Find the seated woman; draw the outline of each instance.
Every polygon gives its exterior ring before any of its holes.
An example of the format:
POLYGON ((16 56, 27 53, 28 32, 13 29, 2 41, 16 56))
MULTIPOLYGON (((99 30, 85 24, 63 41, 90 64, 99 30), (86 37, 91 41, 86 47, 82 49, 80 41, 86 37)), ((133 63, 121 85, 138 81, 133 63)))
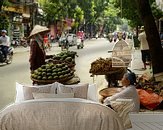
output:
POLYGON ((110 105, 110 101, 114 101, 119 98, 128 99, 132 99, 134 103, 134 107, 132 111, 137 112, 139 112, 140 107, 140 103, 139 96, 136 89, 134 85, 135 85, 136 81, 136 77, 134 73, 132 72, 129 73, 125 73, 121 81, 122 82, 122 86, 126 87, 121 91, 120 92, 115 94, 112 96, 108 97, 104 100, 104 104, 106 105, 110 105))

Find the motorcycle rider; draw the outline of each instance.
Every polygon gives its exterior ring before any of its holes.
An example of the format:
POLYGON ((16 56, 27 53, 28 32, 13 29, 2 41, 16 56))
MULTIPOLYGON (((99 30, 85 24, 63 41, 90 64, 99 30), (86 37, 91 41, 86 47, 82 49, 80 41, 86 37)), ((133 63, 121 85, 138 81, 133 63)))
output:
POLYGON ((2 46, 2 51, 4 55, 4 59, 5 58, 7 57, 8 49, 11 43, 10 42, 10 38, 11 37, 7 36, 7 31, 6 30, 2 30, 1 32, 0 43, 1 48, 2 46))

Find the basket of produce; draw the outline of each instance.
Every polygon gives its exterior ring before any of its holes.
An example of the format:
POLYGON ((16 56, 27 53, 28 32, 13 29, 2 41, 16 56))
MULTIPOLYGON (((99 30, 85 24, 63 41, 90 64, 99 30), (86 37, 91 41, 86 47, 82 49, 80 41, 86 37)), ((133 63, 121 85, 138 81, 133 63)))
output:
POLYGON ((91 63, 91 67, 89 72, 93 75, 107 75, 121 72, 126 68, 122 67, 112 67, 112 58, 108 58, 104 59, 105 58, 100 58, 91 63))
POLYGON ((78 54, 76 52, 72 51, 65 51, 67 52, 62 52, 58 54, 53 56, 53 58, 52 58, 47 62, 51 62, 55 64, 62 63, 63 63, 63 62, 67 64, 69 68, 70 66, 71 69, 75 69, 74 68, 76 64, 75 63, 75 56, 78 54))
POLYGON ((77 52, 71 51, 64 51, 66 52, 61 52, 53 56, 55 57, 52 58, 59 60, 67 60, 65 59, 69 60, 71 59, 67 57, 71 57, 73 61, 74 59, 75 61, 75 56, 79 56, 77 54, 77 52))
POLYGON ((43 65, 34 71, 31 75, 31 79, 39 84, 45 84, 49 83, 58 82, 63 83, 73 78, 74 76, 74 71, 70 69, 67 65, 68 64, 63 63, 59 64, 48 63, 44 65, 43 65))
MULTIPOLYGON (((112 64, 112 59, 114 58, 109 58, 103 59, 105 58, 100 58, 95 61, 91 63, 91 68, 89 72, 92 73, 92 77, 94 75, 105 75, 105 78, 108 83, 109 88, 111 86, 118 86, 118 80, 122 79, 122 78, 124 74, 127 70, 127 68, 125 67, 113 67, 112 64)), ((116 63, 124 64, 123 63, 123 61, 119 62, 116 63)), ((118 59, 113 59, 116 60, 120 60, 118 59)))
POLYGON ((64 83, 70 80, 75 76, 73 74, 72 76, 64 78, 58 79, 57 79, 53 80, 55 79, 49 80, 50 79, 44 80, 40 79, 42 80, 38 79, 34 79, 33 77, 31 77, 32 81, 34 81, 40 84, 50 84, 55 82, 64 83))

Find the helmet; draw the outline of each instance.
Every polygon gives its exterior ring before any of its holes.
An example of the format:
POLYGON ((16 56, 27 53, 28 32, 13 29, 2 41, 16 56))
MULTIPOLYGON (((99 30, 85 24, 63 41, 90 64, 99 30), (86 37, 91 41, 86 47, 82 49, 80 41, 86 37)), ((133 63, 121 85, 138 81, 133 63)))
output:
POLYGON ((0 31, 3 33, 7 33, 7 31, 5 30, 0 31))

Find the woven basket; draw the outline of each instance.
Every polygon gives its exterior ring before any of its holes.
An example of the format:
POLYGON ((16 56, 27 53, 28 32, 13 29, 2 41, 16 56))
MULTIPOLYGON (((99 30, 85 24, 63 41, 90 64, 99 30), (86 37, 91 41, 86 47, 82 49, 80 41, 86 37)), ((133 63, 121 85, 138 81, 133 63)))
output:
POLYGON ((109 75, 117 73, 120 73, 126 71, 126 68, 122 68, 121 66, 121 68, 117 68, 117 69, 113 71, 101 72, 95 73, 91 73, 94 75, 109 75))
POLYGON ((109 96, 111 96, 118 92, 118 88, 105 88, 101 90, 100 89, 99 94, 105 98, 109 96))
POLYGON ((73 78, 75 76, 73 75, 71 76, 70 76, 66 78, 54 80, 47 80, 49 79, 45 80, 41 80, 35 79, 31 77, 31 80, 39 84, 50 84, 55 82, 64 83, 73 78))

